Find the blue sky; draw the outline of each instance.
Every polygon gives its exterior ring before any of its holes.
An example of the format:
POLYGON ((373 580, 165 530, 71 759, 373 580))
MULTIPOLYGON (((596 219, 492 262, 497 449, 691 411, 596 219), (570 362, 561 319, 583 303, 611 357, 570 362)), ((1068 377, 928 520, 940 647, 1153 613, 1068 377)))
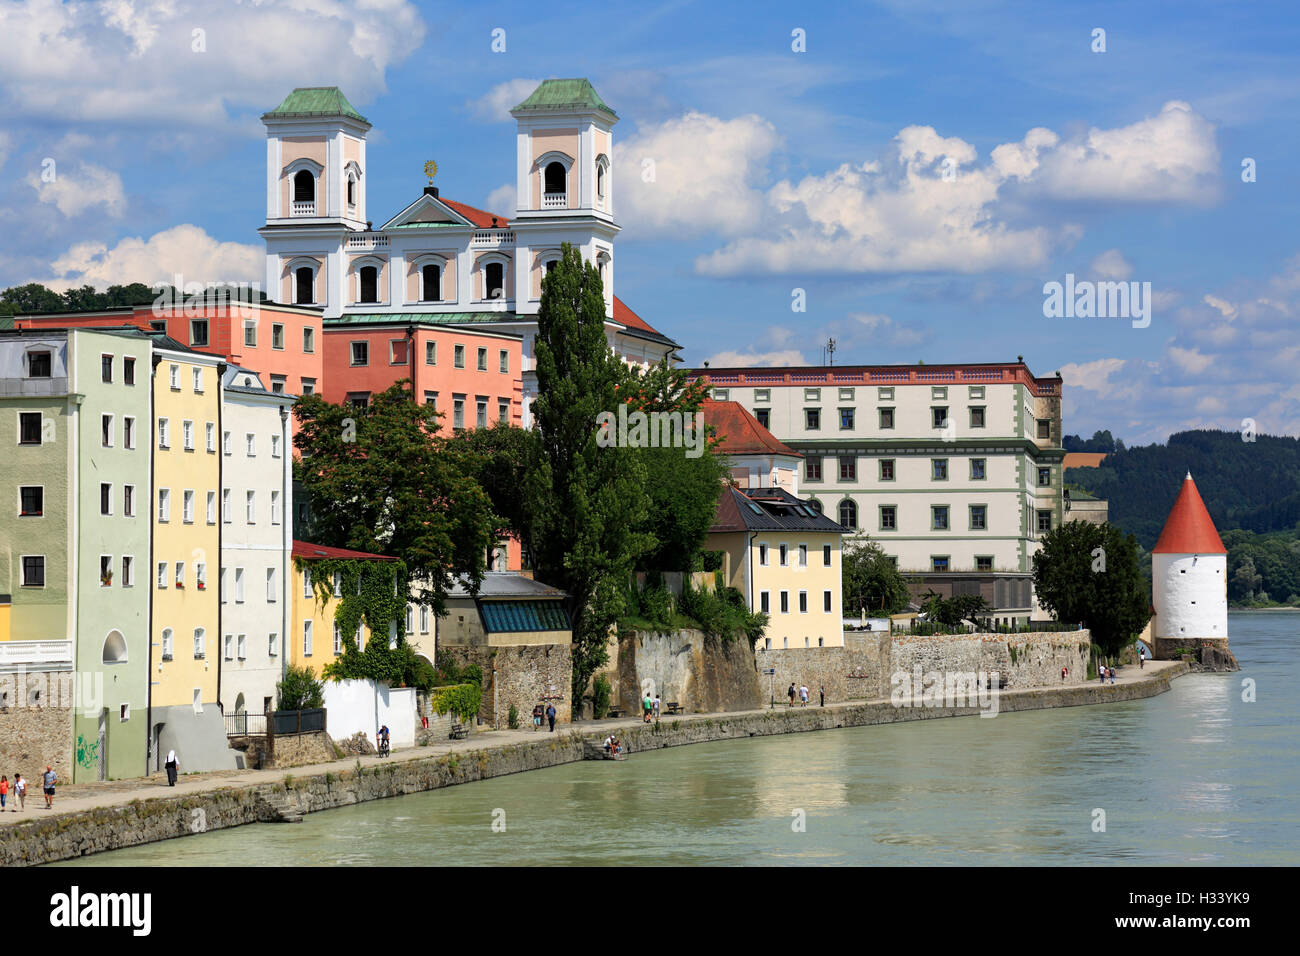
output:
POLYGON ((178 271, 198 279, 259 279, 265 150, 259 117, 295 86, 338 85, 371 123, 367 202, 379 222, 420 193, 424 159, 436 158, 443 195, 509 215, 514 165, 513 127, 505 110, 545 76, 587 76, 617 112, 614 201, 623 230, 617 249, 617 294, 682 345, 689 364, 819 364, 825 338, 837 338, 836 363, 1009 361, 1022 354, 1036 375, 1065 375, 1067 432, 1108 428, 1129 442, 1159 441, 1185 427, 1239 428, 1250 417, 1261 432, 1300 435, 1300 238, 1297 234, 1299 18, 1287 4, 901 3, 812 5, 694 2, 592 5, 438 5, 391 0, 240 3, 132 0, 77 4, 36 0, 0 4, 0 215, 9 241, 0 246, 0 284, 153 281, 178 271), (1045 318, 1043 285, 1066 277, 1151 283, 1151 325, 1140 329, 1124 318, 1045 318), (1256 182, 1242 182, 1243 159, 1254 159, 1256 182), (794 289, 804 289, 806 312, 791 311, 794 289), (505 30, 505 53, 492 52, 495 29, 505 30), (1095 29, 1105 30, 1105 52, 1093 51, 1095 29), (641 178, 646 158, 656 163, 653 183, 641 178), (794 51, 793 30, 803 30, 805 51, 794 51))

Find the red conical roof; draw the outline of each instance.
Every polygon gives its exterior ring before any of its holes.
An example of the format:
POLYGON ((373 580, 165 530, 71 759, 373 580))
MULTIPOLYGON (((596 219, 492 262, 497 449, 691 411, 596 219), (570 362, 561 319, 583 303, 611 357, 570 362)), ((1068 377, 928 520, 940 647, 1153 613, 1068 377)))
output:
POLYGON ((1189 472, 1152 553, 1207 554, 1227 554, 1226 550, 1189 472))

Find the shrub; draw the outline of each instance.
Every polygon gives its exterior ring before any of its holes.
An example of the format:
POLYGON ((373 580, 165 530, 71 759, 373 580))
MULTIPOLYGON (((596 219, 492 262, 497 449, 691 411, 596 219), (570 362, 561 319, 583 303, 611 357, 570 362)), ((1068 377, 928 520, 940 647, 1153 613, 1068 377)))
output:
POLYGON ((301 666, 289 665, 285 678, 277 684, 277 693, 278 699, 277 710, 303 710, 323 707, 323 683, 316 679, 310 666, 301 666))
POLYGON ((598 674, 593 682, 593 716, 597 719, 602 719, 607 716, 611 705, 612 691, 608 678, 605 674, 598 674))
POLYGON ((517 706, 512 703, 509 708, 507 721, 509 729, 514 730, 519 728, 519 712, 517 706))

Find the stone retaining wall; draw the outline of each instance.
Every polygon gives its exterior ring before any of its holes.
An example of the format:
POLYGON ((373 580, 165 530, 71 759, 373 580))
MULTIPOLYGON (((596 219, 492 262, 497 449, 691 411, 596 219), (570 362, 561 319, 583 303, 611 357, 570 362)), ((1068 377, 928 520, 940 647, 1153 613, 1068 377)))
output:
POLYGON ((618 672, 612 702, 631 713, 639 712, 642 690, 660 694, 663 703, 678 702, 689 712, 710 713, 756 709, 766 701, 766 686, 760 688, 748 639, 725 641, 708 637, 698 630, 688 629, 670 633, 630 632, 620 635, 617 657, 618 672))
MULTIPOLYGON (((549 734, 538 740, 424 758, 384 761, 373 765, 297 777, 288 775, 282 784, 224 788, 201 794, 132 801, 126 805, 42 818, 8 826, 0 830, 0 866, 39 864, 250 823, 294 819, 301 814, 583 760, 584 742, 600 742, 608 730, 549 734)), ((978 708, 897 708, 883 701, 823 709, 819 707, 773 710, 687 719, 666 718, 660 723, 617 728, 630 754, 701 742, 978 714, 978 708)), ((1188 665, 1179 663, 1145 681, 1115 685, 1090 684, 1004 693, 999 698, 999 710, 1006 712, 1135 700, 1166 692, 1172 679, 1188 672, 1188 665)))
MULTIPOLYGON (((73 702, 73 674, 69 672, 41 672, 0 674, 0 694, 7 705, 0 709, 0 770, 13 781, 15 773, 21 773, 28 782, 28 794, 40 794, 40 778, 47 765, 52 767, 61 781, 71 782, 73 778, 73 702)), ((97 756, 92 739, 88 747, 84 740, 81 755, 93 772, 97 756)))

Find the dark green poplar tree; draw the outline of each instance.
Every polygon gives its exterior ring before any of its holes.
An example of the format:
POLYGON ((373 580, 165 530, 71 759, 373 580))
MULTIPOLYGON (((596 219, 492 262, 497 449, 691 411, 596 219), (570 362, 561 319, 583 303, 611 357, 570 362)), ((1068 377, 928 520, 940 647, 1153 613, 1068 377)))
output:
POLYGON ((641 530, 647 509, 644 465, 633 449, 597 446, 598 414, 615 410, 630 376, 624 364, 613 352, 606 337, 604 292, 598 271, 567 243, 557 264, 543 279, 535 346, 538 395, 532 406, 537 434, 537 455, 528 473, 526 489, 534 562, 538 580, 565 590, 572 623, 573 703, 580 705, 592 674, 608 660, 606 645, 610 630, 624 610, 626 584, 639 555, 654 543, 650 535, 641 530))
POLYGON ((431 406, 415 403, 404 380, 376 395, 368 406, 333 405, 317 395, 305 396, 294 407, 300 426, 294 441, 303 458, 295 464, 295 476, 311 501, 310 537, 316 543, 398 557, 404 562, 417 598, 442 615, 446 596, 458 576, 466 574, 475 589, 482 581, 488 549, 494 545, 501 522, 487 495, 454 455, 446 453, 446 440, 435 435, 437 414, 431 406))
POLYGON ((1041 549, 1033 555, 1033 578, 1038 602, 1063 622, 1081 623, 1091 631, 1092 642, 1107 656, 1115 655, 1141 632, 1150 618, 1151 592, 1138 566, 1138 545, 1135 535, 1126 535, 1114 525, 1071 521, 1058 526, 1043 537, 1041 549))

